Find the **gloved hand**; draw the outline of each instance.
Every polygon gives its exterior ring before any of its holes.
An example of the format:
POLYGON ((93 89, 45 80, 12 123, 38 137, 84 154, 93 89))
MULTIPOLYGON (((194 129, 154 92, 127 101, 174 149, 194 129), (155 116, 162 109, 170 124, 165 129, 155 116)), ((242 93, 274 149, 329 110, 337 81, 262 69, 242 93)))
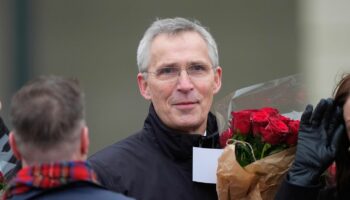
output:
POLYGON ((302 186, 314 186, 319 184, 321 174, 327 169, 334 160, 338 144, 342 134, 345 134, 345 129, 342 121, 343 118, 341 109, 333 105, 333 99, 321 99, 314 111, 312 105, 308 105, 302 115, 300 123, 295 160, 288 173, 288 179, 291 184, 302 186))

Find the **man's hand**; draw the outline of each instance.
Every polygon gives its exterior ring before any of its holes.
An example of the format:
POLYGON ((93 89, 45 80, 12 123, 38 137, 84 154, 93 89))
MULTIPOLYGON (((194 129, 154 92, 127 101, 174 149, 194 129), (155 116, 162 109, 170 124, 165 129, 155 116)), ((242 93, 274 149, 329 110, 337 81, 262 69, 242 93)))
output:
POLYGON ((301 118, 298 137, 297 149, 295 157, 295 160, 288 173, 288 178, 290 183, 301 186, 307 186, 318 185, 320 176, 328 167, 334 161, 338 143, 344 131, 344 126, 342 123, 342 112, 340 108, 333 105, 333 99, 321 99, 315 109, 310 105, 307 106, 301 118))

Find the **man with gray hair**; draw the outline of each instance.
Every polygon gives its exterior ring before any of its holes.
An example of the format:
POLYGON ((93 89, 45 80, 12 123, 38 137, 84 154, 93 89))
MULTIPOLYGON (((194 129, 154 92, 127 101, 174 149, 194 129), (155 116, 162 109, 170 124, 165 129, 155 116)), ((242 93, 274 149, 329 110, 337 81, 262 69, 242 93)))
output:
POLYGON ((88 129, 85 123, 84 95, 76 81, 59 77, 50 76, 37 78, 20 89, 14 96, 12 100, 11 111, 11 120, 14 127, 9 136, 9 141, 14 154, 22 164, 22 168, 10 183, 3 198, 16 200, 25 199, 108 199, 124 200, 130 199, 122 195, 107 190, 98 184, 94 171, 86 161, 89 144, 88 129))
POLYGON ((150 101, 149 113, 141 130, 133 135, 104 149, 92 156, 89 160, 102 183, 109 189, 143 200, 194 200, 217 199, 216 185, 192 182, 192 147, 202 147, 213 148, 218 147, 218 139, 216 118, 209 112, 215 94, 220 90, 222 70, 218 62, 218 55, 217 46, 211 34, 199 23, 182 18, 157 19, 146 31, 139 45, 137 52, 137 62, 139 70, 137 78, 140 93, 145 99, 150 101))

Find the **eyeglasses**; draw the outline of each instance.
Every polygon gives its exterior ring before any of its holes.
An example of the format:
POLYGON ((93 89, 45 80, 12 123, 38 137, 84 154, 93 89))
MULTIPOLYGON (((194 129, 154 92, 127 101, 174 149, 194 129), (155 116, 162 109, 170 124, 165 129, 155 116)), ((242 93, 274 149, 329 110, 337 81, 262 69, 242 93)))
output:
POLYGON ((190 78, 197 79, 205 78, 206 77, 210 74, 210 70, 213 70, 214 68, 210 66, 199 64, 194 64, 196 65, 191 65, 188 67, 184 69, 182 69, 178 67, 165 67, 158 69, 155 72, 149 71, 143 73, 154 75, 155 78, 159 80, 166 81, 172 81, 177 80, 180 75, 182 70, 185 70, 187 74, 190 78))

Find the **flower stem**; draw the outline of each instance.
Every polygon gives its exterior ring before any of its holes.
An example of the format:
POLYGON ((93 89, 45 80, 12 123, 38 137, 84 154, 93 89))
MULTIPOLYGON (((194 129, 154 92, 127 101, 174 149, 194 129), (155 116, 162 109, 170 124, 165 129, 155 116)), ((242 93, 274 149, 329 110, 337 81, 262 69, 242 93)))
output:
POLYGON ((272 146, 270 144, 266 143, 265 143, 263 147, 262 152, 260 158, 261 159, 265 157, 265 152, 272 146))

